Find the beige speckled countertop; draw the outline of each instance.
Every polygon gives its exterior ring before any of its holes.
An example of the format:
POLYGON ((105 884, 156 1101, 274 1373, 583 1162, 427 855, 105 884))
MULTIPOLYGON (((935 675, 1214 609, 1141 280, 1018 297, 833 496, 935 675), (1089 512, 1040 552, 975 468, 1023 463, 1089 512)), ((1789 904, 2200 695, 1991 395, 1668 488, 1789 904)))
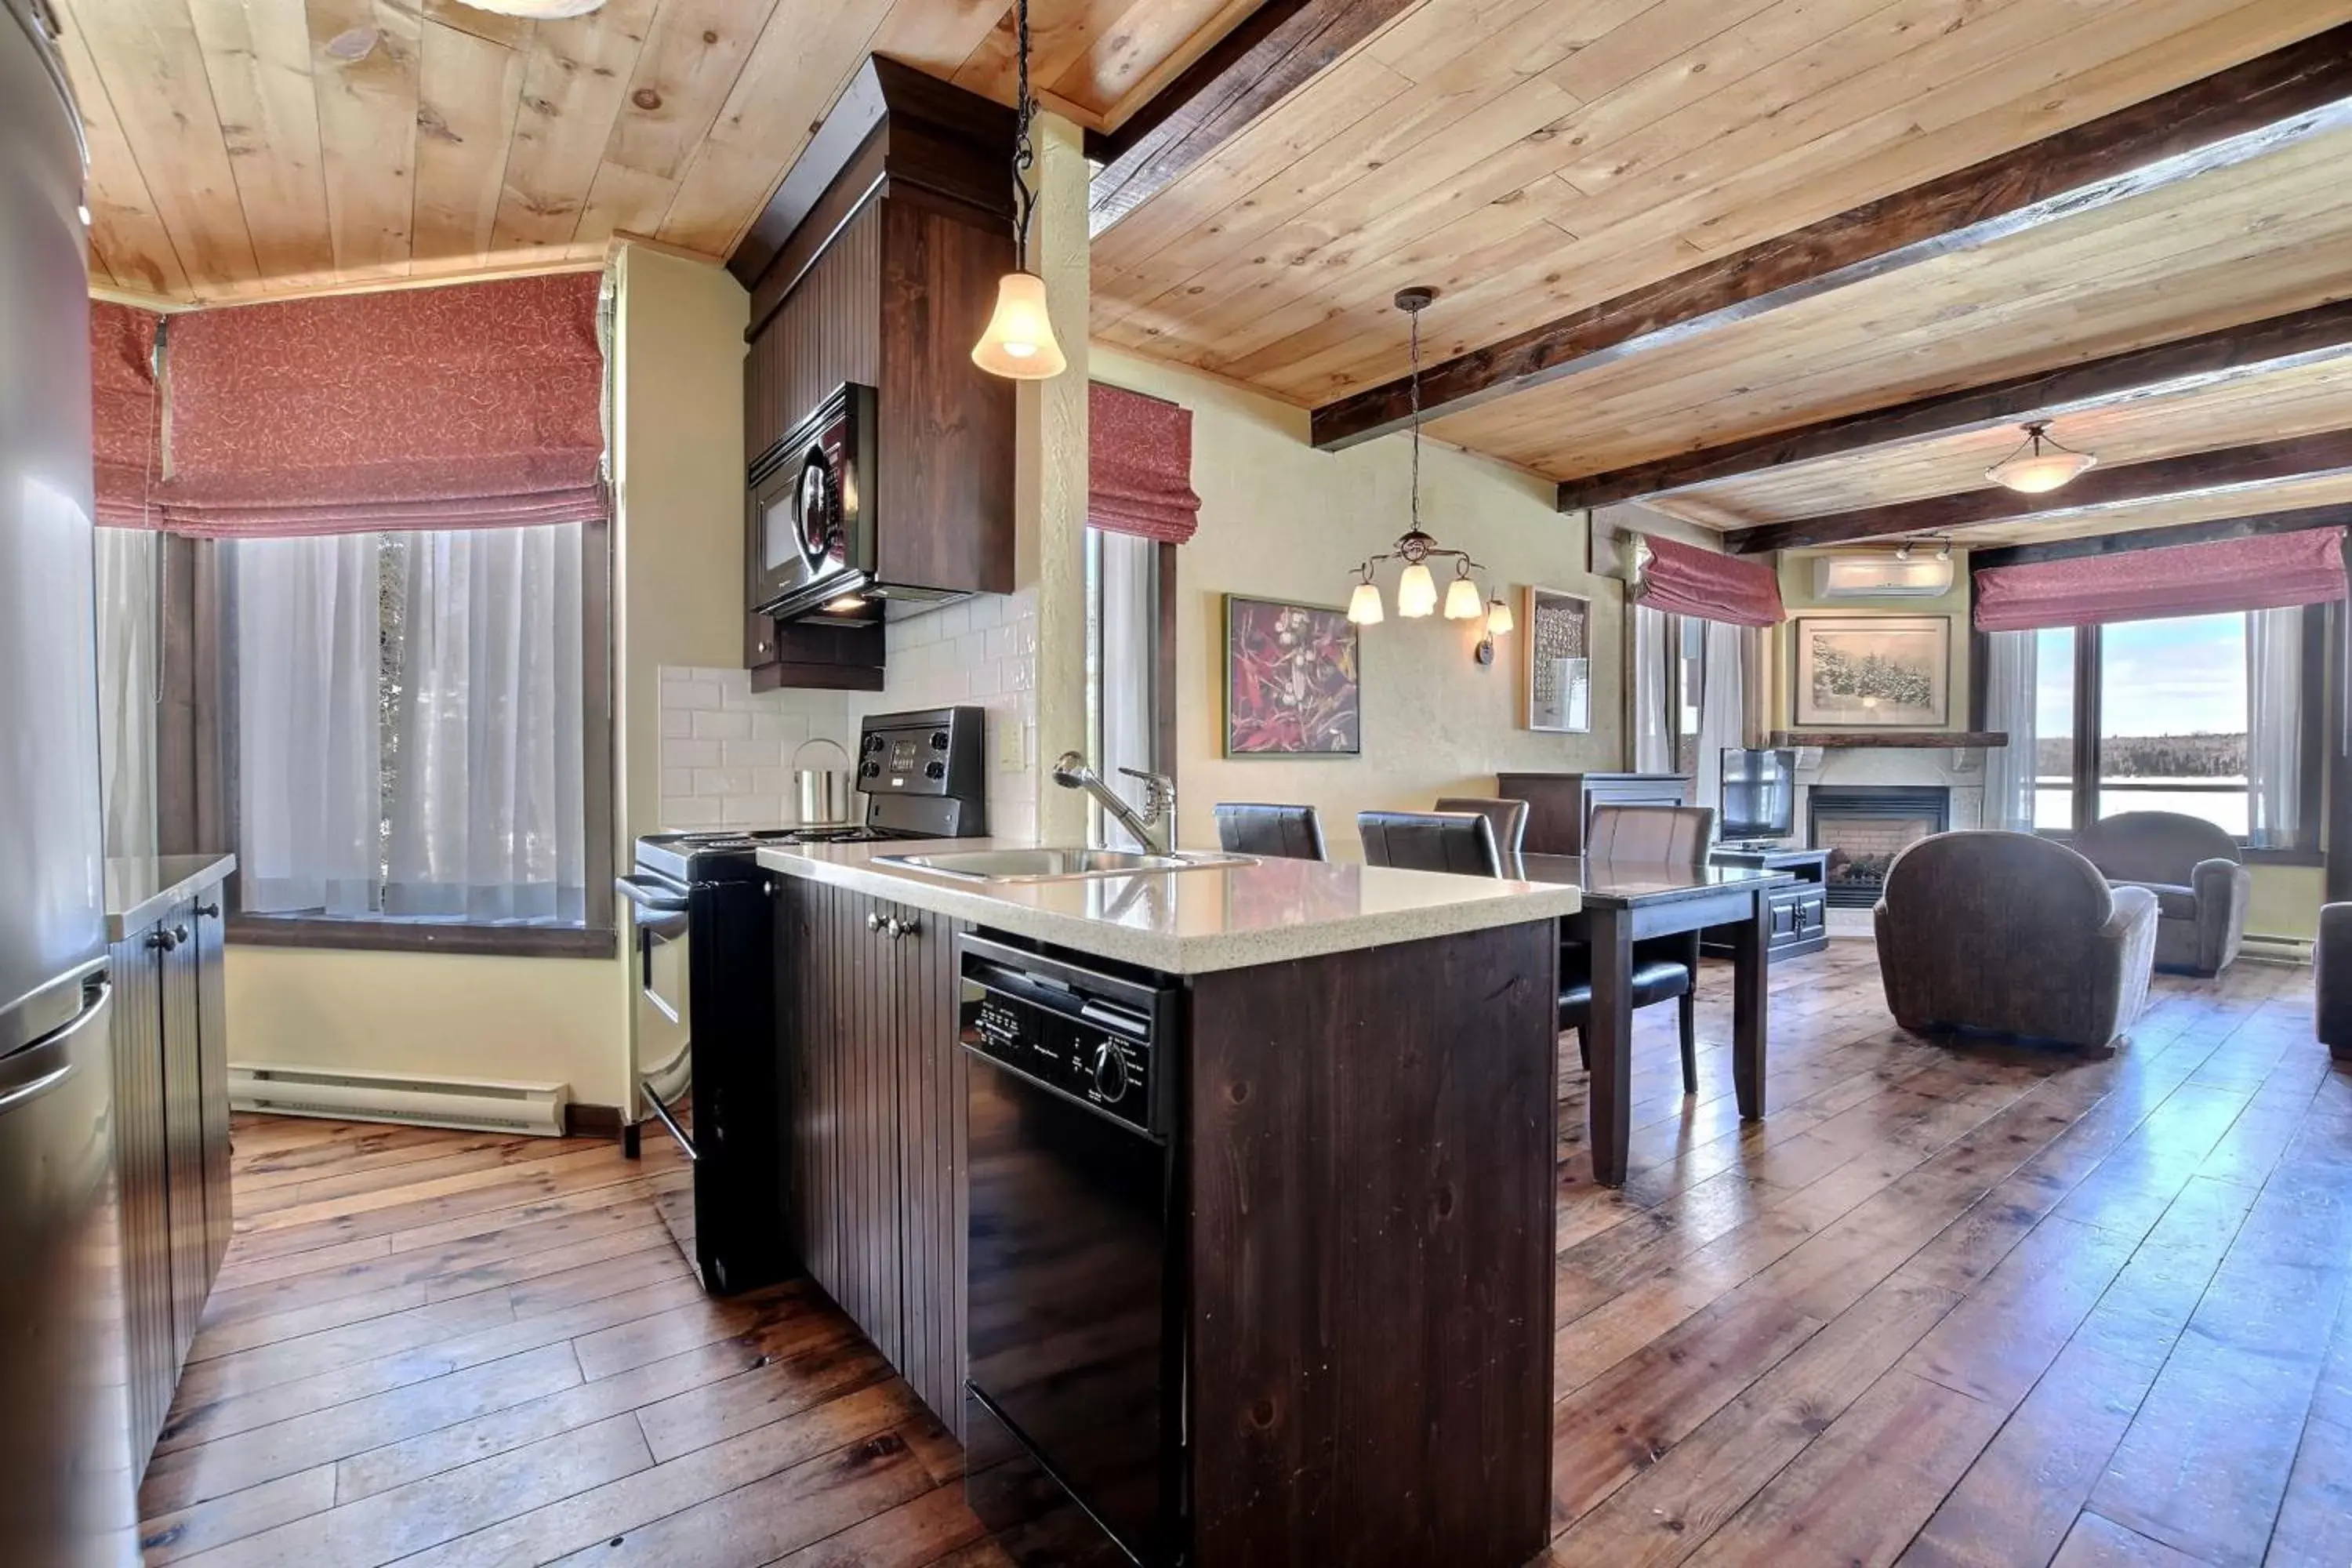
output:
POLYGON ((129 933, 152 922, 176 900, 225 879, 237 864, 234 854, 121 858, 110 858, 105 864, 105 904, 109 942, 121 942, 129 933))
POLYGON ((1559 917, 1580 908, 1578 888, 1328 863, 1269 858, 1240 865, 1046 882, 990 883, 936 876, 877 861, 877 856, 1026 847, 1010 841, 962 840, 771 847, 759 850, 759 862, 769 868, 1066 949, 1181 975, 1232 969, 1559 917))

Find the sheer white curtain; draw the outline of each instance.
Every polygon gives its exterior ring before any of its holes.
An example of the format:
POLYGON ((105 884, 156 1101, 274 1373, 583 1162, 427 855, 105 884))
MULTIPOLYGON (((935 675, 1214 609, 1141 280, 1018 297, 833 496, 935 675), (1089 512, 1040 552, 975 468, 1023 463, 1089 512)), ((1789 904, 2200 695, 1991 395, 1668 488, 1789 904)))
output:
POLYGON ((581 590, 583 527, 562 525, 412 533, 404 538, 395 752, 384 805, 390 826, 384 913, 446 921, 579 923, 585 907, 581 590))
POLYGON ((94 531, 105 846, 110 856, 140 857, 154 854, 157 847, 155 788, 155 674, 156 663, 154 582, 160 535, 145 530, 101 526, 94 531))
POLYGON ((1638 603, 1633 608, 1633 771, 1667 773, 1675 771, 1674 742, 1670 720, 1668 616, 1638 603))
POLYGON ((1743 628, 1728 623, 1703 622, 1703 675, 1696 742, 1695 805, 1721 807, 1721 752, 1744 744, 1746 687, 1743 628))
POLYGON ((2248 618, 2250 841, 2255 847, 2284 847, 2294 843, 2297 832, 2301 766, 2301 703, 2303 613, 2298 607, 2251 612, 2248 618))
POLYGON ((230 546, 234 585, 240 883, 245 909, 256 912, 317 910, 338 916, 367 916, 377 907, 380 876, 379 689, 382 614, 379 584, 379 535, 247 540, 230 546))
MULTIPOLYGON (((1156 714, 1154 700, 1158 622, 1157 541, 1108 530, 1091 530, 1096 547, 1090 606, 1096 763, 1104 778, 1120 795, 1140 808, 1147 795, 1142 782, 1119 775, 1119 768, 1155 769, 1156 714)), ((1125 831, 1105 820, 1098 809, 1094 811, 1097 841, 1128 847, 1125 831)))
POLYGON ((2030 833, 2035 826, 2037 753, 2037 631, 1997 631, 1987 635, 1985 711, 1987 728, 2008 734, 2007 745, 1986 750, 1983 826, 2030 833))

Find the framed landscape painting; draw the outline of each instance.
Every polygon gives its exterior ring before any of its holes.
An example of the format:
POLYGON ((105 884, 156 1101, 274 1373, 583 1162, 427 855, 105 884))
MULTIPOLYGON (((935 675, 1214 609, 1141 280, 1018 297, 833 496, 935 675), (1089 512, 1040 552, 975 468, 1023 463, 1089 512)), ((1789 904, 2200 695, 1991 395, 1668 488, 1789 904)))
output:
POLYGON ((1591 719, 1590 603, 1583 597, 1538 586, 1526 589, 1523 643, 1526 650, 1528 701, 1527 727, 1532 731, 1579 733, 1590 732, 1591 719))
POLYGON ((1358 630, 1340 609, 1287 604, 1228 595, 1224 596, 1224 747, 1226 756, 1355 756, 1361 752, 1361 718, 1358 630))
POLYGON ((1795 721, 1799 726, 1853 727, 1941 727, 1948 721, 1951 620, 1949 616, 1798 617, 1794 628, 1795 721))

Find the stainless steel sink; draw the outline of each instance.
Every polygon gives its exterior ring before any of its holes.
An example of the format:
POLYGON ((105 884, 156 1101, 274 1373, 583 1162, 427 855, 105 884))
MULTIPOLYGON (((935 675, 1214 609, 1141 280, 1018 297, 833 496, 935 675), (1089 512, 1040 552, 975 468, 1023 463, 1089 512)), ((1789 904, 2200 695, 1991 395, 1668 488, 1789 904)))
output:
POLYGON ((1004 882, 1053 881, 1226 867, 1255 863, 1251 857, 1217 852, 1180 851, 1166 855, 1137 851, 1066 847, 1038 847, 875 856, 876 861, 937 875, 978 881, 1004 882))

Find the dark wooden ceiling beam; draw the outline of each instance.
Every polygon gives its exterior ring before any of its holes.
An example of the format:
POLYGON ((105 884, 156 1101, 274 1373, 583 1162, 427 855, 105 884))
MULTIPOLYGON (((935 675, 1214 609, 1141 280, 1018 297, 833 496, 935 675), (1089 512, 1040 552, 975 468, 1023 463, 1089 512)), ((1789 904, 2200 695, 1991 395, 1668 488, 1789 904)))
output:
MULTIPOLYGON (((1423 374, 1423 407, 1432 418, 1692 339, 1750 318, 1959 250, 1984 245, 2255 158, 2352 122, 2352 24, 2347 24, 2168 93, 1724 257, 1444 362, 1423 374)), ((1400 378, 1318 407, 1312 416, 1313 445, 1335 450, 1403 427, 1411 421, 1409 381, 1400 378)))
POLYGON ((2352 528, 2352 503, 2340 503, 2197 522, 1969 551, 1968 561, 1971 573, 2008 566, 2123 554, 2148 549, 2218 542, 2325 528, 2352 528))
POLYGON ((1997 488, 1752 527, 1727 533, 1727 546, 1732 553, 1748 554, 1889 538, 1930 536, 1977 526, 2038 522, 2126 505, 2170 500, 2295 480, 2352 477, 2352 429, 2207 451, 2109 468, 2094 468, 2056 491, 2033 496, 1997 488))
POLYGON ((2020 422, 2222 385, 2352 353, 2352 299, 2149 347, 1919 399, 1560 482, 1557 503, 1562 511, 1614 503, 1895 445, 1943 438, 2020 422))
POLYGON ((1088 157, 1102 165, 1090 183, 1090 232, 1098 234, 1161 190, 1400 12, 1411 0, 1265 0, 1264 4, 1125 121, 1110 132, 1089 132, 1085 142, 1088 157))

